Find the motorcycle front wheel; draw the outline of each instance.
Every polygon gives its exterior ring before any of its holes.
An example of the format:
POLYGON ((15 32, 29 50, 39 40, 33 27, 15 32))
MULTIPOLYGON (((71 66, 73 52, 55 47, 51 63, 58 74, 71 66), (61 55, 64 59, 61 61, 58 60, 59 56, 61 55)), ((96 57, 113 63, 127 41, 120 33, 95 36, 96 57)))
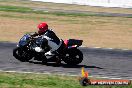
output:
POLYGON ((76 65, 82 62, 83 58, 83 56, 82 52, 78 49, 74 48, 75 49, 71 48, 73 49, 68 49, 65 53, 65 57, 63 59, 64 62, 70 65, 76 65))
POLYGON ((13 56, 18 60, 22 62, 27 62, 32 59, 32 58, 31 54, 30 54, 22 49, 23 48, 17 47, 14 49, 13 50, 13 56))

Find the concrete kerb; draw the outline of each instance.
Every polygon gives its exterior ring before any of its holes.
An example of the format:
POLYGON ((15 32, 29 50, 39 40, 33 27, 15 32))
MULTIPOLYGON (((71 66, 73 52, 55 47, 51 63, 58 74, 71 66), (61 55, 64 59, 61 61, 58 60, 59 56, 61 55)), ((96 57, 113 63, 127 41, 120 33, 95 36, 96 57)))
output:
MULTIPOLYGON (((8 71, 0 70, 0 72, 13 73, 18 73, 23 74, 21 73, 26 74, 38 74, 49 75, 53 74, 52 75, 56 75, 60 76, 58 75, 62 76, 66 76, 77 77, 81 77, 81 73, 77 75, 73 75, 62 73, 64 74, 54 74, 56 73, 52 74, 53 73, 47 72, 42 73, 38 72, 31 72, 17 71, 8 71)), ((106 79, 124 79, 122 78, 116 77, 112 77, 102 76, 96 75, 92 75, 88 77, 93 78, 106 79)), ((129 79, 128 77, 128 80, 132 80, 132 78, 129 79)))
POLYGON ((132 52, 132 50, 130 49, 121 49, 113 48, 109 48, 97 47, 91 47, 81 46, 81 48, 91 49, 96 50, 100 50, 113 51, 117 51, 128 52, 132 52))

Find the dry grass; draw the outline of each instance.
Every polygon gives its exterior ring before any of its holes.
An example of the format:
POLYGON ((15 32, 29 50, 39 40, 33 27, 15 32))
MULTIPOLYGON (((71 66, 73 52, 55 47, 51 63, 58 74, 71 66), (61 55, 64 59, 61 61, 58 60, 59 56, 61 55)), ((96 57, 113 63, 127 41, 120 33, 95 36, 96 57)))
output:
POLYGON ((25 0, 21 1, 23 0, 0 0, 0 5, 8 5, 17 6, 32 7, 47 8, 56 9, 71 10, 87 11, 97 12, 101 12, 116 13, 123 13, 132 14, 132 10, 130 9, 126 9, 124 8, 125 9, 121 8, 111 8, 97 7, 87 6, 83 5, 77 6, 79 5, 72 5, 62 4, 48 3, 36 2, 32 2, 28 0, 27 1, 25 0))
POLYGON ((85 46, 92 47, 99 47, 97 46, 104 47, 123 48, 125 48, 132 49, 132 18, 114 17, 106 17, 90 16, 80 17, 82 16, 75 17, 59 16, 51 15, 39 14, 27 13, 22 13, 2 12, 1 10, 0 15, 0 40, 2 41, 6 41, 17 42, 22 36, 24 34, 28 32, 35 32, 37 28, 36 27, 40 22, 45 21, 49 23, 50 28, 53 28, 57 35, 61 38, 65 39, 72 38, 83 39, 84 41, 83 45, 85 46))

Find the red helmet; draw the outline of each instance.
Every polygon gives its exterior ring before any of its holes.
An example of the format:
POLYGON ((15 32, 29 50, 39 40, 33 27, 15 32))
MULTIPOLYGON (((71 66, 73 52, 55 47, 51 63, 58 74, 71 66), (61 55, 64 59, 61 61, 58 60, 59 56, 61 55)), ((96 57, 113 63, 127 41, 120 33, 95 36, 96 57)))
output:
POLYGON ((43 22, 39 24, 38 27, 38 33, 40 33, 40 34, 45 32, 48 28, 48 26, 46 22, 43 22))

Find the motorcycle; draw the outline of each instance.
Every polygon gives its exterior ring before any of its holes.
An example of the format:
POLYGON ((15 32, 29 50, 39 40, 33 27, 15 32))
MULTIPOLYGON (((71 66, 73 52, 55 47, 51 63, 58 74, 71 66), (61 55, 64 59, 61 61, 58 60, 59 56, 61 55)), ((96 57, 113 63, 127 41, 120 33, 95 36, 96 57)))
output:
POLYGON ((41 47, 41 46, 43 43, 43 39, 40 37, 36 38, 32 38, 30 34, 25 34, 19 41, 19 42, 16 48, 13 49, 13 56, 18 60, 22 62, 28 62, 32 59, 39 61, 42 61, 43 64, 47 64, 49 62, 55 62, 57 66, 58 65, 62 64, 61 63, 61 61, 63 61, 67 64, 72 65, 76 65, 82 62, 83 58, 83 53, 77 48, 82 45, 83 40, 73 39, 64 40, 64 42, 62 39, 62 43, 61 46, 57 50, 53 52, 55 54, 51 55, 45 55, 46 52, 50 50, 50 47, 49 46, 45 44, 43 48, 44 49, 43 52, 36 52, 35 49, 37 47, 41 47))

